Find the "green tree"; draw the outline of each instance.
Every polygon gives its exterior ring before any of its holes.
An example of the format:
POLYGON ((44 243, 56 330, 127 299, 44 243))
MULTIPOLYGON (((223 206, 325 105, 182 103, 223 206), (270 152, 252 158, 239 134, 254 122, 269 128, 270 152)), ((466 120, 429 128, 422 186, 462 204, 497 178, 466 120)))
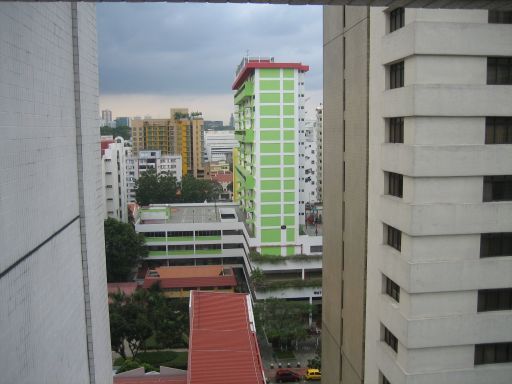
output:
POLYGON ((213 201, 217 200, 219 195, 222 191, 222 186, 218 183, 212 180, 198 179, 195 178, 191 175, 187 175, 182 178, 181 185, 181 200, 186 203, 198 203, 206 201, 213 201))
POLYGON ((158 175, 155 170, 149 170, 144 172, 135 183, 135 195, 137 203, 142 206, 146 206, 150 204, 164 204, 177 202, 180 198, 177 196, 178 186, 177 181, 175 177, 165 172, 158 175))
POLYGON ((103 135, 112 135, 114 138, 120 136, 124 139, 127 140, 131 138, 131 128, 127 126, 121 126, 114 128, 112 128, 108 126, 102 126, 104 127, 100 127, 100 134, 103 135))
POLYGON ((109 217, 104 223, 105 243, 107 278, 107 282, 120 282, 128 280, 133 269, 136 267, 139 260, 147 255, 147 249, 145 245, 144 235, 136 233, 132 225, 118 221, 109 217))
POLYGON ((312 308, 310 304, 306 303, 291 301, 287 301, 283 299, 270 298, 263 301, 256 303, 255 308, 256 321, 259 323, 259 327, 263 329, 267 337, 274 347, 278 347, 281 349, 289 349, 295 341, 305 340, 307 333, 307 319, 312 308))
POLYGON ((260 268, 257 267, 252 271, 251 276, 251 281, 253 285, 253 287, 258 287, 264 284, 265 280, 265 277, 263 273, 260 268))
POLYGON ((158 371, 155 367, 150 364, 142 362, 141 363, 138 359, 128 358, 127 360, 126 358, 120 368, 116 371, 116 373, 120 373, 132 370, 138 368, 143 367, 145 371, 145 372, 158 371))

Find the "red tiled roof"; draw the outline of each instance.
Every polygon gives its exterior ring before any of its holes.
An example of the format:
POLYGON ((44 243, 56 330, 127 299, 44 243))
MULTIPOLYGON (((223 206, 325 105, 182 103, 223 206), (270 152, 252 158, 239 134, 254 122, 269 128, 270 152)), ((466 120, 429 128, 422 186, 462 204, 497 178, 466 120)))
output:
POLYGON ((221 287, 225 286, 234 287, 237 285, 236 279, 234 275, 230 275, 226 276, 206 277, 175 278, 160 278, 146 277, 144 281, 143 287, 147 289, 154 285, 156 282, 160 282, 160 288, 164 289, 175 288, 193 288, 197 287, 201 288, 212 287, 221 287))
POLYGON ((249 296, 245 294, 192 291, 191 296, 191 304, 188 367, 188 384, 265 384, 265 379, 257 341, 249 296))
POLYGON ((309 66, 298 63, 286 63, 264 62, 259 62, 257 61, 253 62, 249 61, 239 73, 232 86, 232 90, 235 90, 239 88, 256 68, 289 68, 296 69, 304 71, 309 71, 309 66))
POLYGON ((233 181, 233 174, 231 173, 218 173, 211 176, 211 180, 212 180, 216 181, 220 183, 224 182, 228 182, 228 183, 233 181))

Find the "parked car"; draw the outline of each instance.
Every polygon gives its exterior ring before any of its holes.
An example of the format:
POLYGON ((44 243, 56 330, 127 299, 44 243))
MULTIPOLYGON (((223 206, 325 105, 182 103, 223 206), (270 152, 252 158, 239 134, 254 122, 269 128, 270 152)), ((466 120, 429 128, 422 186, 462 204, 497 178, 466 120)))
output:
POLYGON ((278 369, 276 372, 275 381, 279 383, 286 382, 296 382, 300 381, 301 377, 300 375, 296 373, 291 370, 285 369, 278 369))
POLYGON ((306 374, 305 376, 306 380, 320 380, 321 378, 321 374, 320 370, 311 368, 309 368, 308 370, 307 368, 306 374))

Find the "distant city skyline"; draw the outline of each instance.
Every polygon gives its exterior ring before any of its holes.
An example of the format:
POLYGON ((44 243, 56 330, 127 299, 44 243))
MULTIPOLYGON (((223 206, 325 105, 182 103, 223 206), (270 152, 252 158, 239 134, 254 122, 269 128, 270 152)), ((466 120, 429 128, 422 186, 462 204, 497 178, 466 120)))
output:
POLYGON ((234 108, 231 87, 236 67, 244 56, 273 56, 279 61, 303 62, 311 67, 306 79, 307 118, 314 119, 314 109, 322 100, 322 8, 318 6, 306 6, 227 4, 153 4, 102 3, 97 5, 100 86, 100 109, 112 110, 113 117, 150 115, 154 118, 167 118, 171 107, 186 107, 203 112, 205 120, 222 120, 226 125, 234 108))

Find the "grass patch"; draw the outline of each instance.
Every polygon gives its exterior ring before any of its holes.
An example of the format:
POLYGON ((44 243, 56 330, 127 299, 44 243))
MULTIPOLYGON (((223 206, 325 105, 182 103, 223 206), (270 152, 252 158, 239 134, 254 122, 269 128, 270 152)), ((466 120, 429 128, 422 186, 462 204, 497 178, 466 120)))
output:
POLYGON ((276 358, 281 359, 295 359, 295 356, 292 351, 284 351, 278 350, 274 352, 276 358))

